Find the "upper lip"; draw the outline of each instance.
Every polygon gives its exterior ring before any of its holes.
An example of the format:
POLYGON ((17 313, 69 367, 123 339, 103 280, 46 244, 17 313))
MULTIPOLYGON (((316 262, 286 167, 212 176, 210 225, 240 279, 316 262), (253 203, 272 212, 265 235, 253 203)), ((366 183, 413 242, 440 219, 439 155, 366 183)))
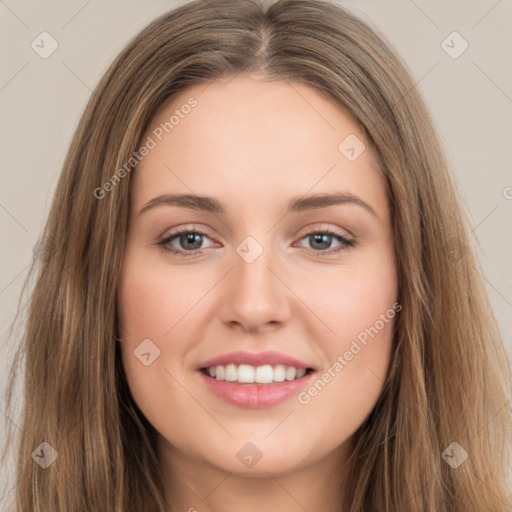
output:
POLYGON ((253 353, 244 351, 236 351, 230 353, 224 354, 204 362, 199 365, 198 369, 202 369, 220 365, 226 365, 231 363, 236 365, 245 364, 251 365, 256 367, 266 365, 276 365, 281 364, 287 366, 292 366, 298 369, 302 368, 307 369, 312 367, 295 358, 288 355, 273 351, 266 351, 257 353, 253 353))

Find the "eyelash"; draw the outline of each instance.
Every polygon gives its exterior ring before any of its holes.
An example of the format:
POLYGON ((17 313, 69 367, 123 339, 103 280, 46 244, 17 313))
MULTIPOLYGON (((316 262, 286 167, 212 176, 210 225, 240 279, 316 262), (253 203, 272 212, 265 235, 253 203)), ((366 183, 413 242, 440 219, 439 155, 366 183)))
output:
MULTIPOLYGON (((173 233, 161 241, 157 243, 165 251, 181 257, 189 257, 201 253, 200 249, 193 251, 179 251, 171 248, 169 244, 172 240, 184 233, 195 234, 201 235, 209 238, 208 234, 199 230, 192 230, 187 228, 183 228, 173 233)), ((355 246, 356 242, 343 236, 331 229, 324 229, 322 230, 312 230, 304 234, 300 239, 301 240, 309 236, 317 234, 326 234, 335 238, 341 243, 340 247, 334 250, 328 252, 311 249, 314 252, 321 255, 325 254, 330 255, 339 253, 347 250, 351 247, 355 246)))

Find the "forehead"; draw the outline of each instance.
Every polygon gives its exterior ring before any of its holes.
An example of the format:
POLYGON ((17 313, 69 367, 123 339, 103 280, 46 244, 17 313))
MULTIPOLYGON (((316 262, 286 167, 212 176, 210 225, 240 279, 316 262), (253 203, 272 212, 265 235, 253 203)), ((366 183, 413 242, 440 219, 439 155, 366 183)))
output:
POLYGON ((271 156, 275 164, 309 154, 315 155, 315 149, 339 157, 338 145, 345 136, 353 134, 363 141, 364 135, 345 110, 332 99, 315 88, 299 83, 278 80, 270 81, 243 75, 231 79, 225 78, 192 86, 166 102, 154 118, 148 133, 159 128, 169 145, 175 147, 185 144, 190 148, 212 151, 221 144, 224 152, 255 160, 265 159, 268 163, 271 156), (294 148, 294 152, 287 152, 287 148, 294 148), (188 106, 193 102, 195 107, 188 106))
POLYGON ((140 163, 135 174, 136 190, 134 199, 138 201, 163 192, 206 193, 220 197, 227 195, 242 208, 247 198, 277 200, 286 189, 287 196, 344 189, 373 201, 382 201, 383 188, 373 153, 361 130, 341 106, 315 88, 299 83, 284 81, 269 81, 242 75, 231 79, 226 78, 188 88, 164 104, 152 121, 143 140, 150 136, 156 145, 140 163), (347 147, 355 149, 357 158, 353 159, 354 152, 346 154, 347 147))

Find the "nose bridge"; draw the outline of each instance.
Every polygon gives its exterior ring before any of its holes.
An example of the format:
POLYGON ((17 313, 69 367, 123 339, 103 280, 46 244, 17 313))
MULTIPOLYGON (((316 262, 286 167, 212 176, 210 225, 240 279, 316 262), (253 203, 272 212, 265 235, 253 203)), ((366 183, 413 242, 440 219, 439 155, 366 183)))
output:
POLYGON ((240 292, 241 298, 246 300, 252 296, 255 301, 263 299, 257 296, 264 295, 267 302, 276 292, 276 286, 275 277, 269 269, 275 257, 273 249, 270 245, 270 237, 266 237, 264 241, 260 235, 261 244, 254 236, 248 236, 236 247, 235 251, 237 256, 234 261, 234 290, 240 292))
POLYGON ((276 277, 275 272, 277 256, 274 250, 269 246, 271 237, 266 237, 262 243, 252 236, 247 236, 235 249, 236 254, 233 260, 233 270, 230 274, 229 284, 223 295, 220 311, 223 322, 241 323, 248 329, 253 329, 268 323, 283 322, 287 317, 290 307, 287 300, 286 286, 276 277))

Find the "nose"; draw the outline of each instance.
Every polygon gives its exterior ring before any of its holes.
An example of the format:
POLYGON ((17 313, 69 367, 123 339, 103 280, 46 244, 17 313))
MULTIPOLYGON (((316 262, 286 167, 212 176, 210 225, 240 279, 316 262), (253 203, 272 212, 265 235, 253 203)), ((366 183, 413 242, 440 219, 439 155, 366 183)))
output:
POLYGON ((291 315, 293 294, 289 289, 279 274, 275 260, 273 265, 269 255, 271 250, 263 250, 262 254, 253 261, 247 260, 237 254, 234 255, 233 262, 234 267, 225 280, 220 295, 219 316, 223 323, 231 328, 239 328, 249 332, 256 332, 272 330, 281 327, 287 322, 291 315))

